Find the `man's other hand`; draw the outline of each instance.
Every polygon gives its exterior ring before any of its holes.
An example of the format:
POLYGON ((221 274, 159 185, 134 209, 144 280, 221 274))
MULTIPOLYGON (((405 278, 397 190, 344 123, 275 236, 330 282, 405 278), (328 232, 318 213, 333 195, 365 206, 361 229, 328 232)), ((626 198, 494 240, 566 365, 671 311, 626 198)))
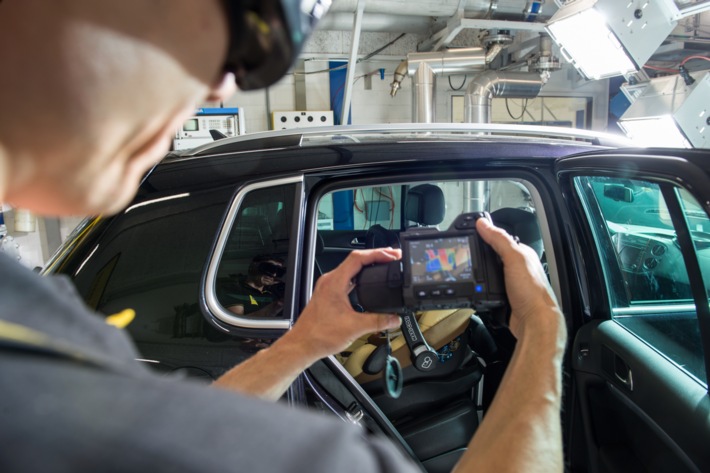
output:
POLYGON ((302 348, 308 351, 315 357, 320 358, 343 351, 360 336, 370 333, 399 328, 401 320, 399 316, 388 314, 363 313, 355 311, 352 307, 348 295, 354 287, 353 279, 363 267, 376 263, 387 263, 401 258, 401 250, 388 248, 370 250, 354 251, 334 270, 321 276, 317 283, 311 300, 292 329, 291 337, 297 337, 307 345, 302 348))

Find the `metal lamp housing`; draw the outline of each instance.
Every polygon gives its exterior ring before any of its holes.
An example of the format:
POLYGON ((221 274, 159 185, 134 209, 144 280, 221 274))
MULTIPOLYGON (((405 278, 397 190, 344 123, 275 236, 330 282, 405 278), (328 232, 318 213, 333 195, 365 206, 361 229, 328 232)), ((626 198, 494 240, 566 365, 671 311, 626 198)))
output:
POLYGON ((681 76, 677 75, 653 79, 642 93, 620 118, 619 124, 629 138, 646 146, 674 146, 679 142, 672 135, 680 133, 686 142, 685 147, 710 148, 710 72, 690 74, 696 81, 688 86, 681 76), (671 125, 659 133, 652 131, 656 125, 663 122, 671 125), (674 124, 678 131, 672 128, 674 124))
POLYGON ((643 66, 676 26, 676 22, 672 19, 674 11, 664 0, 574 0, 565 4, 551 17, 546 26, 547 31, 560 48, 562 53, 579 71, 586 79, 598 79, 626 74, 637 71, 643 66))

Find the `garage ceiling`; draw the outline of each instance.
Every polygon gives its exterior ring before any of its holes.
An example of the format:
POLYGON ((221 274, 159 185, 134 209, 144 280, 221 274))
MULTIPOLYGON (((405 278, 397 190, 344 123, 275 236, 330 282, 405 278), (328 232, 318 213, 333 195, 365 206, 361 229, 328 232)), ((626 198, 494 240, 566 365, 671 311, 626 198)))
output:
MULTIPOLYGON (((492 68, 501 67, 508 61, 513 61, 534 52, 534 40, 526 45, 526 41, 536 38, 542 30, 542 26, 565 2, 560 0, 361 0, 364 4, 360 36, 362 52, 366 45, 383 43, 382 36, 375 33, 408 34, 408 52, 441 50, 450 47, 480 46, 481 35, 487 32, 494 34, 500 30, 508 30, 515 40, 507 49, 508 55, 503 54, 503 62, 492 64, 492 68)), ((683 19, 649 62, 649 65, 670 66, 691 55, 708 55, 710 51, 710 13, 701 13, 710 7, 710 0, 689 1, 677 0, 676 4, 681 10, 702 12, 683 19)), ((334 0, 332 8, 318 28, 322 35, 328 32, 352 32, 359 0, 334 0)), ((341 56, 348 51, 338 50, 330 38, 319 43, 315 51, 312 47, 309 52, 341 56)), ((704 61, 697 61, 689 64, 689 69, 707 69, 708 63, 704 61)), ((381 53, 401 56, 403 45, 381 53)), ((632 0, 642 4, 647 0, 632 0)))

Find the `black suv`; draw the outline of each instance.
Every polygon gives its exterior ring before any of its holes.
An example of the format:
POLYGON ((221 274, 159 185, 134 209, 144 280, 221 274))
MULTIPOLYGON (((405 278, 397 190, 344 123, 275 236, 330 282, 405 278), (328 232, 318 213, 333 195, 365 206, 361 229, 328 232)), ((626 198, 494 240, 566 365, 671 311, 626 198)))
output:
MULTIPOLYGON (((710 272, 710 160, 707 151, 621 149, 615 139, 580 131, 530 127, 405 125, 376 128, 352 127, 258 134, 223 140, 192 150, 172 153, 147 175, 134 202, 116 217, 87 219, 44 270, 70 275, 89 306, 106 315, 134 308, 137 318, 127 327, 146 363, 160 371, 212 380, 288 330, 308 301, 316 278, 337 266, 354 249, 398 245, 400 233, 414 227, 446 229, 460 213, 482 211, 538 252, 566 317, 571 340, 564 368, 565 394, 563 416, 567 465, 570 471, 658 471, 710 471, 710 400, 707 394, 707 358, 710 353, 710 311, 708 303, 710 272), (269 292, 265 300, 243 290, 246 280, 263 277, 269 292)), ((404 368, 404 388, 398 400, 386 394, 378 361, 383 334, 365 336, 342 353, 313 365, 288 391, 286 402, 320 409, 365 427, 366 431, 388 435, 430 472, 450 471, 492 400, 515 342, 508 329, 467 308, 418 312, 415 319, 437 358, 433 370, 417 368, 401 335, 392 334, 392 351, 404 368)))

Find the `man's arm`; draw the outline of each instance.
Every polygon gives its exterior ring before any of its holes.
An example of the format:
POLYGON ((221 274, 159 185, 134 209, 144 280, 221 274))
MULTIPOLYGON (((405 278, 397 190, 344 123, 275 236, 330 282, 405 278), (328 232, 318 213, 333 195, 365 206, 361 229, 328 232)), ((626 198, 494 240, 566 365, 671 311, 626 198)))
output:
POLYGON ((519 245, 505 232, 492 226, 487 220, 479 219, 477 228, 481 237, 491 245, 501 257, 504 265, 506 289, 511 307, 510 329, 518 340, 512 358, 492 404, 454 472, 563 472, 563 463, 560 412, 562 391, 561 366, 567 335, 563 316, 556 302, 535 252, 524 245, 519 245))
POLYGON ((380 249, 365 251, 353 251, 337 269, 320 277, 316 285, 312 299, 300 316, 293 328, 270 346, 230 370, 214 382, 215 386, 274 400, 279 399, 301 372, 321 358, 343 351, 359 337, 365 334, 399 327, 401 321, 398 316, 357 312, 352 308, 348 296, 353 287, 352 280, 364 266, 375 263, 385 263, 402 257, 399 250, 380 249))

